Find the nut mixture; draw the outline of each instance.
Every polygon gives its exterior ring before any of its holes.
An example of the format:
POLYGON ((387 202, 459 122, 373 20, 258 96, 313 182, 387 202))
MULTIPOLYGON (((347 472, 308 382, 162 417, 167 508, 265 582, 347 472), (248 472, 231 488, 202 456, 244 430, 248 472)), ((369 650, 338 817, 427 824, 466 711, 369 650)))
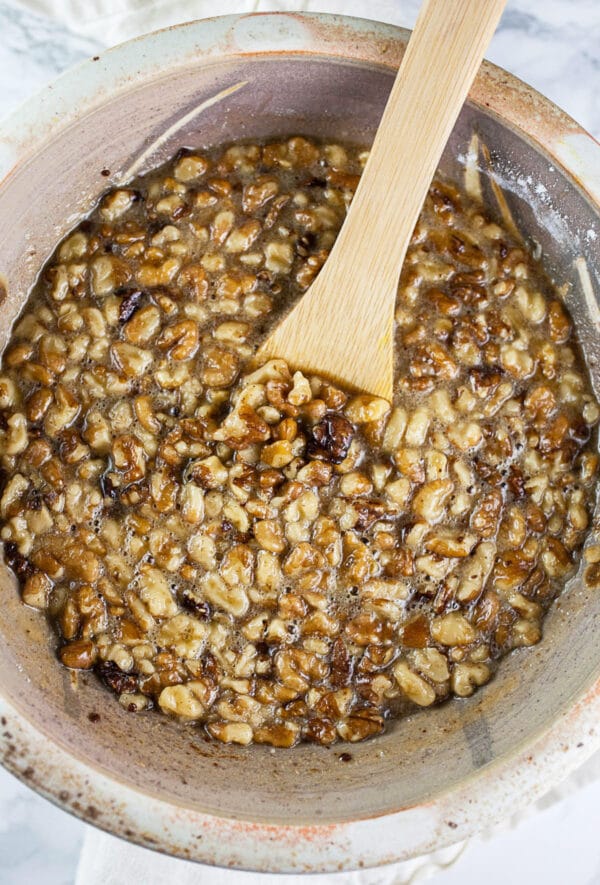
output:
POLYGON ((400 285, 397 306, 397 386, 394 404, 295 372, 278 359, 252 371, 247 362, 270 325, 306 290, 329 254, 367 156, 357 148, 296 138, 274 143, 236 145, 204 153, 187 153, 130 186, 107 192, 92 215, 62 242, 41 276, 4 354, 0 383, 1 523, 6 559, 20 581, 23 602, 47 612, 59 635, 58 657, 67 668, 95 671, 129 712, 153 708, 201 725, 219 741, 291 747, 299 741, 358 741, 381 732, 388 718, 456 696, 466 697, 489 680, 504 653, 540 641, 544 612, 575 568, 588 524, 598 459, 589 440, 599 416, 563 304, 522 246, 450 185, 435 181, 414 234, 400 285))

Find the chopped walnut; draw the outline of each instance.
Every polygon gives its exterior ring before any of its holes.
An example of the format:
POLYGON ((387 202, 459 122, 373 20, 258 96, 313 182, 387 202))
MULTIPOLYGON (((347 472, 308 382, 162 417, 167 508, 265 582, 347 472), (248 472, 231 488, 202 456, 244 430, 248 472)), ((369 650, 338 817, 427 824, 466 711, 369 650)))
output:
MULTIPOLYGON (((396 305, 396 380, 393 401, 351 391, 276 359, 254 366, 254 354, 264 336, 305 291, 328 258, 367 156, 356 147, 292 137, 265 144, 246 143, 184 153, 129 186, 108 191, 88 220, 66 238, 45 267, 5 350, 0 378, 0 535, 23 602, 49 617, 57 632, 57 658, 67 668, 92 671, 130 713, 153 709, 201 728, 222 743, 290 748, 301 742, 361 741, 379 735, 392 718, 456 697, 466 698, 491 679, 503 654, 541 641, 544 614, 575 568, 590 525, 598 461, 592 435, 600 413, 573 339, 573 325, 563 302, 526 252, 450 183, 434 181, 407 253, 396 305)), ((590 588, 600 586, 600 551, 588 545, 585 576, 590 588)))

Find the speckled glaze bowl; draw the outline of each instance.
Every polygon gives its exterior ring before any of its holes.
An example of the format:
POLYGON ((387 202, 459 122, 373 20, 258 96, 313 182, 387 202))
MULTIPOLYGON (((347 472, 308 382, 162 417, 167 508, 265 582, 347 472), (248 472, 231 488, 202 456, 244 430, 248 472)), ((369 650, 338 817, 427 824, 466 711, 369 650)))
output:
MULTIPOLYGON (((20 605, 14 577, 0 566, 0 753, 6 767, 42 794, 91 823, 143 845, 211 864, 273 872, 338 870, 372 866, 404 859, 462 838, 534 799, 600 747, 600 594, 577 575, 548 617, 542 644, 510 655, 493 681, 470 699, 452 702, 401 721, 376 740, 350 747, 301 746, 291 751, 207 743, 200 731, 155 715, 128 715, 89 674, 77 678, 55 662, 53 639, 41 615, 20 605), (340 760, 341 749, 351 753, 350 761, 340 760)), ((23 107, 0 128, 0 345, 4 344, 39 269, 57 241, 77 222, 111 181, 122 181, 132 167, 154 164, 184 145, 207 145, 229 139, 297 133, 370 142, 409 34, 396 28, 355 19, 311 15, 267 14, 206 20, 152 34, 109 51, 71 71, 23 107)), ((598 239, 600 232, 600 147, 570 119, 527 86, 485 63, 444 154, 442 170, 482 192, 543 250, 548 269, 559 283, 571 284, 567 296, 596 386, 599 380, 598 239)))

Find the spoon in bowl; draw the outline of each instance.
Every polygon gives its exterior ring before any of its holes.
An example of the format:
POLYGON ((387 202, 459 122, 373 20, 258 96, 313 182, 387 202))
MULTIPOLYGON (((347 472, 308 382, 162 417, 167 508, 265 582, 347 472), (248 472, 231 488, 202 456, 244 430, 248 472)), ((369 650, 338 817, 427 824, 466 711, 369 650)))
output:
POLYGON ((352 389, 392 400, 394 315, 399 277, 406 251, 438 162, 503 11, 506 0, 425 0, 390 94, 369 157, 346 218, 325 265, 305 295, 262 345, 255 358, 259 363, 275 357, 283 358, 295 369, 328 377, 352 389))

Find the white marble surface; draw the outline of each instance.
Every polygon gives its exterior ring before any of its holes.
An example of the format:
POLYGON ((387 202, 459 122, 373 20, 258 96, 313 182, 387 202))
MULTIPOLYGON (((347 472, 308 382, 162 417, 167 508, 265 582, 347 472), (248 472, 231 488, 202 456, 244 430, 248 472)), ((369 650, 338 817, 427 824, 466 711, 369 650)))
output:
MULTIPOLYGON (((600 133, 600 0, 508 0, 508 8, 487 57, 529 82, 572 115, 598 138, 600 133)), ((547 885, 600 885, 600 845, 597 835, 600 781, 586 786, 568 798, 488 840, 474 839, 454 868, 437 874, 429 881, 438 885, 474 885, 485 877, 486 885, 499 885, 543 882, 547 885)), ((0 769, 0 885, 69 885, 73 883, 85 826, 49 804, 0 769)), ((35 15, 15 2, 0 1, 0 117, 63 70, 96 51, 103 44, 92 35, 99 32, 90 25, 84 37, 68 31, 59 22, 35 15)), ((373 0, 371 16, 412 27, 419 4, 417 0, 373 0)), ((335 12, 355 13, 359 0, 304 0, 303 8, 335 12)), ((282 8, 284 2, 240 1, 239 10, 254 7, 261 10, 282 8)), ((168 7, 172 23, 190 18, 189 11, 174 0, 168 7)), ((120 883, 137 883, 136 874, 126 870, 120 883)), ((237 6, 228 2, 228 12, 237 6)))

